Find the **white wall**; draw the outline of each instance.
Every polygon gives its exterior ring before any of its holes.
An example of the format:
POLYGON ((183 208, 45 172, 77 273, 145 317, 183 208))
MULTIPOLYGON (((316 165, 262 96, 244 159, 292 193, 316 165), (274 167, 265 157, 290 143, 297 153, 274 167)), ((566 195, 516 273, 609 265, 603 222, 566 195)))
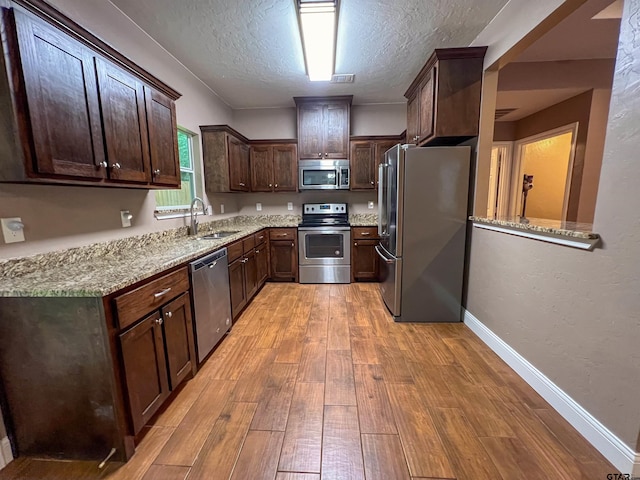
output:
POLYGON ((290 107, 288 108, 248 109, 235 110, 233 114, 233 118, 231 126, 246 137, 252 140, 267 139, 293 139, 297 138, 297 128, 296 107, 290 107))
POLYGON ((356 105, 352 106, 351 119, 351 135, 355 136, 376 135, 400 135, 406 128, 407 115, 405 102, 400 104, 382 104, 356 105))

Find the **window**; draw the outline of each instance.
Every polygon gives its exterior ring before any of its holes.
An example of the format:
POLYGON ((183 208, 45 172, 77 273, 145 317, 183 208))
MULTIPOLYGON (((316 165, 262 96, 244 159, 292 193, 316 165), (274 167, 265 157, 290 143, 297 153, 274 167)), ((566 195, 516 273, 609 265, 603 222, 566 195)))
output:
POLYGON ((192 200, 196 194, 196 184, 194 163, 193 142, 194 134, 179 128, 177 134, 181 181, 181 188, 178 190, 161 190, 155 192, 156 204, 157 211, 170 210, 188 209, 192 200))

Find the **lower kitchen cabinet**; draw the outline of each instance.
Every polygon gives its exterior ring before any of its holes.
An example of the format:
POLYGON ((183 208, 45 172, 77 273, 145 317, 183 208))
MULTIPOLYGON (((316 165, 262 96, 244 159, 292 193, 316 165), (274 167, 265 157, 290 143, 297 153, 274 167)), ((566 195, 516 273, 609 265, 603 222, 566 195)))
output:
POLYGON ((260 289, 269 277, 269 255, 266 230, 263 230, 255 235, 255 241, 256 245, 255 250, 255 254, 257 270, 258 285, 258 289, 260 289))
POLYGON ((266 245, 266 235, 264 230, 254 235, 249 236, 232 244, 227 247, 229 263, 230 290, 232 314, 234 321, 242 310, 259 290, 267 279, 265 251, 266 245), (255 245, 262 241, 261 245, 255 245))
POLYGON ((269 232, 270 258, 270 279, 276 281, 292 281, 297 282, 298 278, 298 260, 297 237, 297 230, 293 228, 272 228, 269 232))
POLYGON ((127 387, 130 411, 134 433, 138 433, 151 417, 160 407, 169 394, 169 388, 166 361, 166 352, 164 346, 160 312, 155 312, 125 332, 120 335, 120 340, 127 387))
POLYGON ((138 311, 146 306, 146 316, 141 320, 128 327, 119 335, 130 416, 134 434, 138 433, 151 417, 160 407, 171 391, 196 371, 197 364, 193 331, 193 323, 187 270, 183 268, 171 274, 165 275, 115 299, 116 310, 120 321, 131 318, 131 311, 138 311))
POLYGON ((247 299, 244 276, 244 265, 243 258, 239 258, 229 264, 229 270, 230 292, 232 316, 235 321, 240 312, 247 303, 247 299))
POLYGON ((377 231, 377 227, 352 227, 352 235, 351 268, 353 281, 377 281, 379 277, 379 257, 374 247, 378 244, 377 231))

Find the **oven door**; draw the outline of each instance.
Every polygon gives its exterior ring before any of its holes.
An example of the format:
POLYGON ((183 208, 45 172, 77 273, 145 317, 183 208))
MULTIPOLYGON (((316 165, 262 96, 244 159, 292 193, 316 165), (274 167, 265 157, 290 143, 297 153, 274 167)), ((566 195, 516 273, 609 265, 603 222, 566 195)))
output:
POLYGON ((298 231, 299 255, 299 265, 350 265, 350 227, 300 227, 298 231))

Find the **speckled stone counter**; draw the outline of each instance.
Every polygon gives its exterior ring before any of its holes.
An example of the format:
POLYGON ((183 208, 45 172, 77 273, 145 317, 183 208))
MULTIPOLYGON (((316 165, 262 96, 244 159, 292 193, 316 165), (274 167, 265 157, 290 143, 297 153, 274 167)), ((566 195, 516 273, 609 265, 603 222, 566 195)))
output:
POLYGON ((349 221, 351 225, 356 227, 361 226, 377 226, 377 220, 378 216, 374 212, 373 214, 368 213, 364 214, 349 214, 349 221))
POLYGON ((468 218, 478 227, 489 229, 549 242, 583 249, 591 250, 600 243, 600 236, 592 231, 592 224, 560 221, 555 220, 531 218, 523 219, 519 217, 504 217, 496 219, 472 216, 468 218))
POLYGON ((16 259, 0 260, 0 296, 9 297, 102 297, 171 268, 188 262, 216 250, 265 227, 296 227, 302 218, 296 215, 258 216, 240 216, 201 224, 198 237, 187 236, 187 226, 175 229, 65 250, 16 259), (200 236, 220 230, 237 230, 235 234, 222 239, 204 240, 200 236))

